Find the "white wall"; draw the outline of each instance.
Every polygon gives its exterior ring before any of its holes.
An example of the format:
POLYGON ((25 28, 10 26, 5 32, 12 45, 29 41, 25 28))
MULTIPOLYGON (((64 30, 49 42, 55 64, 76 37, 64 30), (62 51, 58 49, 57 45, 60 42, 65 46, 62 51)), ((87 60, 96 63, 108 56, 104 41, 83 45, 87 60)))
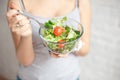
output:
POLYGON ((0 75, 4 76, 5 77, 9 79, 7 80, 15 80, 16 71, 17 69, 17 61, 15 57, 15 52, 12 40, 8 26, 7 27, 6 14, 5 16, 6 10, 7 0, 0 0, 0 75))
MULTIPOLYGON (((81 80, 120 80, 120 4, 119 6, 120 0, 90 0, 92 1, 92 5, 93 15, 91 31, 92 31, 91 42, 91 48, 90 52, 88 56, 82 58, 81 56, 80 60, 81 76, 81 80)), ((17 68, 17 61, 15 57, 15 53, 13 43, 11 37, 10 32, 6 23, 6 19, 5 15, 7 0, 0 0, 0 75, 6 76, 5 77, 9 80, 15 80, 15 76, 17 68)))
POLYGON ((81 80, 120 80, 120 0, 92 0, 92 7, 93 15, 92 24, 91 31, 92 29, 91 44, 91 50, 88 56, 85 57, 80 59, 81 69, 81 80))

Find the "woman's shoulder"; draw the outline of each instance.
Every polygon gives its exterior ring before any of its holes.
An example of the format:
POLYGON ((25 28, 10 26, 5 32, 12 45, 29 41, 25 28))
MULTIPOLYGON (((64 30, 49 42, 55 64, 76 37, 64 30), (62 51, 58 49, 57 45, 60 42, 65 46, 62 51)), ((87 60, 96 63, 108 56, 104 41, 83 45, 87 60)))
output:
POLYGON ((24 5, 27 11, 29 11, 31 9, 30 5, 31 5, 29 0, 8 0, 8 7, 13 4, 14 4, 18 5, 19 9, 22 9, 21 5, 22 6, 20 2, 23 1, 23 5, 24 5))

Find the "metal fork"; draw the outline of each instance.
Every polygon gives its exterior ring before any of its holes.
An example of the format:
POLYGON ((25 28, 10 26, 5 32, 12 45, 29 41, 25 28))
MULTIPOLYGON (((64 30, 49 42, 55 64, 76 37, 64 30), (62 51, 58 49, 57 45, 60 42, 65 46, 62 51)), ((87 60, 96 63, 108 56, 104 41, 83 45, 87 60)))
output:
POLYGON ((35 20, 40 26, 40 27, 44 27, 45 28, 43 23, 39 22, 38 20, 33 17, 29 16, 31 15, 26 14, 23 12, 18 10, 18 13, 31 19, 35 20))

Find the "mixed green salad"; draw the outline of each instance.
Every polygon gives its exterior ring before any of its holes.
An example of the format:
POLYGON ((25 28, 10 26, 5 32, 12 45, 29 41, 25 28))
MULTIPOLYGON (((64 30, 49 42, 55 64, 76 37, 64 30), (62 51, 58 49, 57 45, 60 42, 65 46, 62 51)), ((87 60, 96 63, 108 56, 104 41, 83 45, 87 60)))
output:
POLYGON ((62 53, 66 53, 70 51, 71 51, 74 46, 76 41, 80 36, 80 31, 73 29, 73 26, 71 26, 64 23, 67 21, 67 17, 62 17, 64 18, 57 18, 49 20, 46 22, 45 21, 44 27, 45 25, 45 29, 42 30, 42 35, 44 39, 45 40, 47 45, 49 48, 50 49, 55 52, 62 53))

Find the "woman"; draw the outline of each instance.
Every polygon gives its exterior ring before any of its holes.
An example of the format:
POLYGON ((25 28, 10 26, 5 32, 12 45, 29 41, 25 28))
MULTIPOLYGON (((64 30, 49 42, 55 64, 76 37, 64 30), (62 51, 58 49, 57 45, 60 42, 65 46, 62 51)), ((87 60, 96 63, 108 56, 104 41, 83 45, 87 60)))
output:
POLYGON ((83 56, 87 54, 89 50, 90 44, 90 34, 91 14, 91 9, 89 0, 30 0, 9 0, 8 6, 9 10, 8 9, 7 16, 8 22, 13 38, 15 46, 16 51, 16 55, 18 60, 20 64, 20 67, 18 73, 18 77, 22 80, 75 80, 79 79, 79 63, 77 55, 78 56, 83 56), (49 19, 55 17, 59 17, 66 16, 74 19, 78 21, 82 24, 83 24, 85 32, 82 38, 82 40, 85 44, 80 50, 75 53, 72 53, 68 55, 58 55, 53 53, 49 54, 49 53, 44 46, 41 45, 42 42, 41 41, 38 34, 39 27, 33 25, 35 24, 32 20, 30 25, 30 20, 26 17, 18 13, 18 10, 23 10, 28 14, 35 18, 41 22, 44 22, 49 19))

